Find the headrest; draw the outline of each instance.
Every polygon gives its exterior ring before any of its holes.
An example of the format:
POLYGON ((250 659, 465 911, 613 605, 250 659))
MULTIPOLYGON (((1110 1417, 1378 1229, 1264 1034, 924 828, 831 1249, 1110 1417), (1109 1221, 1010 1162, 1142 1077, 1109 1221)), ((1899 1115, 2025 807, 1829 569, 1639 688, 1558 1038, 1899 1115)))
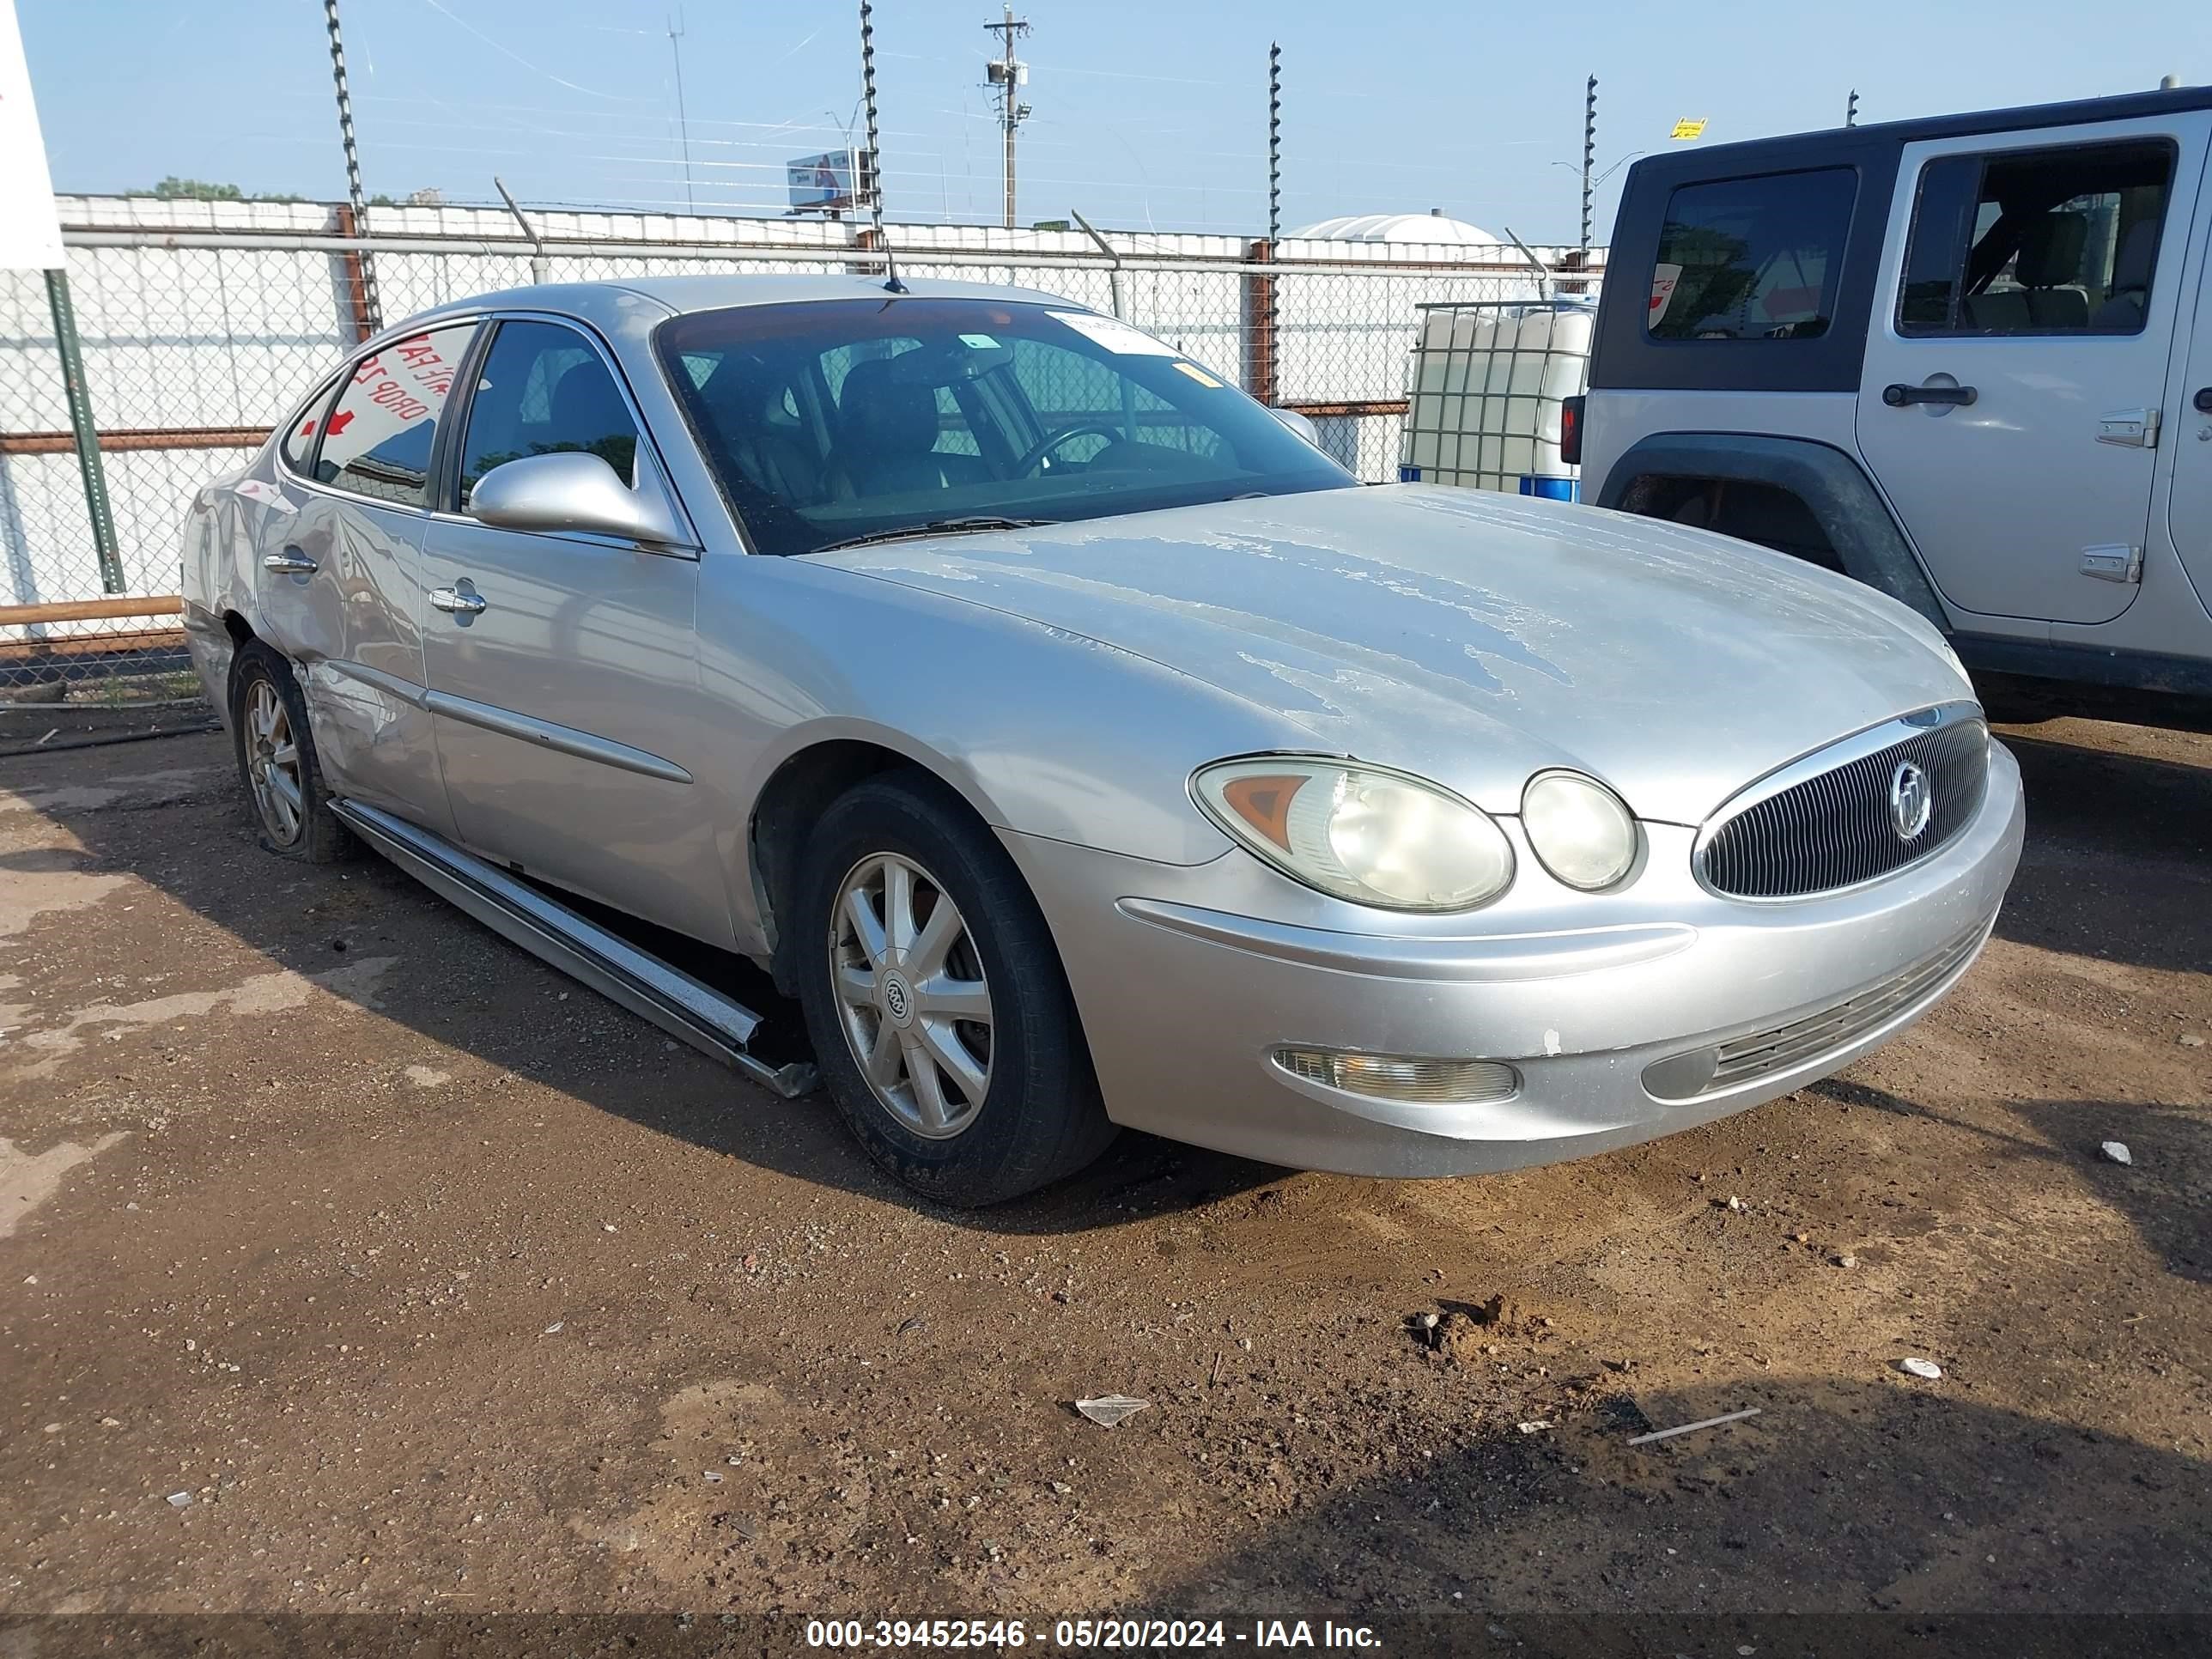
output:
POLYGON ((939 434, 938 410, 933 388, 896 375, 893 359, 872 359, 854 365, 842 385, 840 407, 848 443, 879 455, 923 454, 934 447, 939 434))
POLYGON ((2156 220, 2143 219, 2131 225, 2121 241, 2116 258, 2111 289, 2115 293, 2148 289, 2155 258, 2160 226, 2156 220))
POLYGON ((619 392, 604 366, 595 359, 588 358, 567 368, 556 384, 550 404, 553 428, 566 442, 629 433, 634 425, 619 392))
POLYGON ((2087 232, 2087 215, 2077 212, 2051 212, 2030 222, 2021 237, 2014 268, 2016 280, 2022 286, 2034 289, 2078 283, 2087 232))

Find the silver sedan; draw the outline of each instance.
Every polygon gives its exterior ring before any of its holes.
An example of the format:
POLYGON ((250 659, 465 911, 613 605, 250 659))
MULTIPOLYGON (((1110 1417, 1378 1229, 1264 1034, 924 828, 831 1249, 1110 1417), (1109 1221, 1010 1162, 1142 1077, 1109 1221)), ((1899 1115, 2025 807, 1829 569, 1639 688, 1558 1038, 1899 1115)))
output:
POLYGON ((366 842, 514 939, 772 1086, 795 1094, 819 1079, 870 1155, 916 1189, 960 1204, 1004 1200, 1080 1168, 1123 1126, 1279 1163, 1376 1176, 1457 1175, 1575 1156, 1672 1131, 1792 1091, 1893 1037, 1957 981, 1989 935, 2022 842, 2020 779, 1939 632, 1886 597, 1786 557, 1686 529, 1550 502, 1415 486, 1364 489, 1300 432, 1165 343, 1041 292, 858 277, 647 279, 500 294, 429 312, 366 345, 310 395, 247 468, 200 491, 184 532, 187 629, 271 852, 321 861, 366 842), (713 964, 750 957, 802 1007, 813 1060, 760 1054, 761 1020, 713 964))

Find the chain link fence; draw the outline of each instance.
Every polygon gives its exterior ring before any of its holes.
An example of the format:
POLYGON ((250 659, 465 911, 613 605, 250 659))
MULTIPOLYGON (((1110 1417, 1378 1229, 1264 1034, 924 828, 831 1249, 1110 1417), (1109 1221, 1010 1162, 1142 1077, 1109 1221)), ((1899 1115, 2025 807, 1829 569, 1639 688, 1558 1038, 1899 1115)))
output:
MULTIPOLYGON (((689 274, 872 272, 882 268, 869 231, 855 224, 567 213, 530 215, 529 234, 507 214, 470 208, 371 210, 362 227, 343 208, 64 198, 67 270, 0 273, 0 703, 175 710, 174 719, 204 719, 179 633, 177 527, 185 507, 208 480, 245 463, 316 378, 379 326, 441 303, 522 284, 689 274)), ((1441 301, 1531 300, 1551 289, 1595 291, 1603 268, 1571 250, 1431 248, 1327 242, 899 226, 887 228, 902 275, 1031 287, 1125 318, 1255 396, 1310 416, 1324 447, 1364 481, 1395 478, 1419 307, 1441 301)))

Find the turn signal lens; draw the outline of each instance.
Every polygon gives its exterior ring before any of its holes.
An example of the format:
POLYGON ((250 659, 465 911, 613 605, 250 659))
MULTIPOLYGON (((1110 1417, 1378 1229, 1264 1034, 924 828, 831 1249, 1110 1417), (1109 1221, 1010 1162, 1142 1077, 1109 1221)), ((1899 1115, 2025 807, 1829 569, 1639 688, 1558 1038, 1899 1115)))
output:
POLYGON ((1448 911, 1473 908, 1506 889, 1514 875, 1512 848, 1498 825, 1480 810, 1432 784, 1407 775, 1351 763, 1290 756, 1220 763, 1203 769, 1193 777, 1193 798, 1222 829, 1249 850, 1310 887, 1354 902, 1402 910, 1448 911))

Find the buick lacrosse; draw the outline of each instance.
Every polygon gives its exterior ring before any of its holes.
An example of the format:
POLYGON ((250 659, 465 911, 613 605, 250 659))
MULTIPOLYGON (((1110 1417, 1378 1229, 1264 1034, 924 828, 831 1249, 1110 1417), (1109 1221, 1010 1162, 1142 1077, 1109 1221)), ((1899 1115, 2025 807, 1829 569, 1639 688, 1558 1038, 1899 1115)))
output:
POLYGON ((2020 780, 1941 633, 1911 611, 1841 576, 1704 532, 1554 502, 1413 485, 1363 489, 1303 428, 1163 340, 1048 294, 943 282, 731 276, 537 288, 445 306, 368 342, 301 404, 249 466, 198 493, 184 534, 186 628, 270 852, 320 862, 365 842, 523 946, 784 1094, 822 1085, 871 1157, 917 1190, 957 1204, 1005 1200, 1079 1169, 1123 1125, 1275 1163, 1376 1176, 1450 1176, 1572 1157, 1669 1132, 1795 1091, 1888 1041, 1964 975, 1990 933, 2022 842, 2020 780), (760 1019, 705 963, 750 957, 802 1006, 813 1063, 758 1053, 760 1019))

